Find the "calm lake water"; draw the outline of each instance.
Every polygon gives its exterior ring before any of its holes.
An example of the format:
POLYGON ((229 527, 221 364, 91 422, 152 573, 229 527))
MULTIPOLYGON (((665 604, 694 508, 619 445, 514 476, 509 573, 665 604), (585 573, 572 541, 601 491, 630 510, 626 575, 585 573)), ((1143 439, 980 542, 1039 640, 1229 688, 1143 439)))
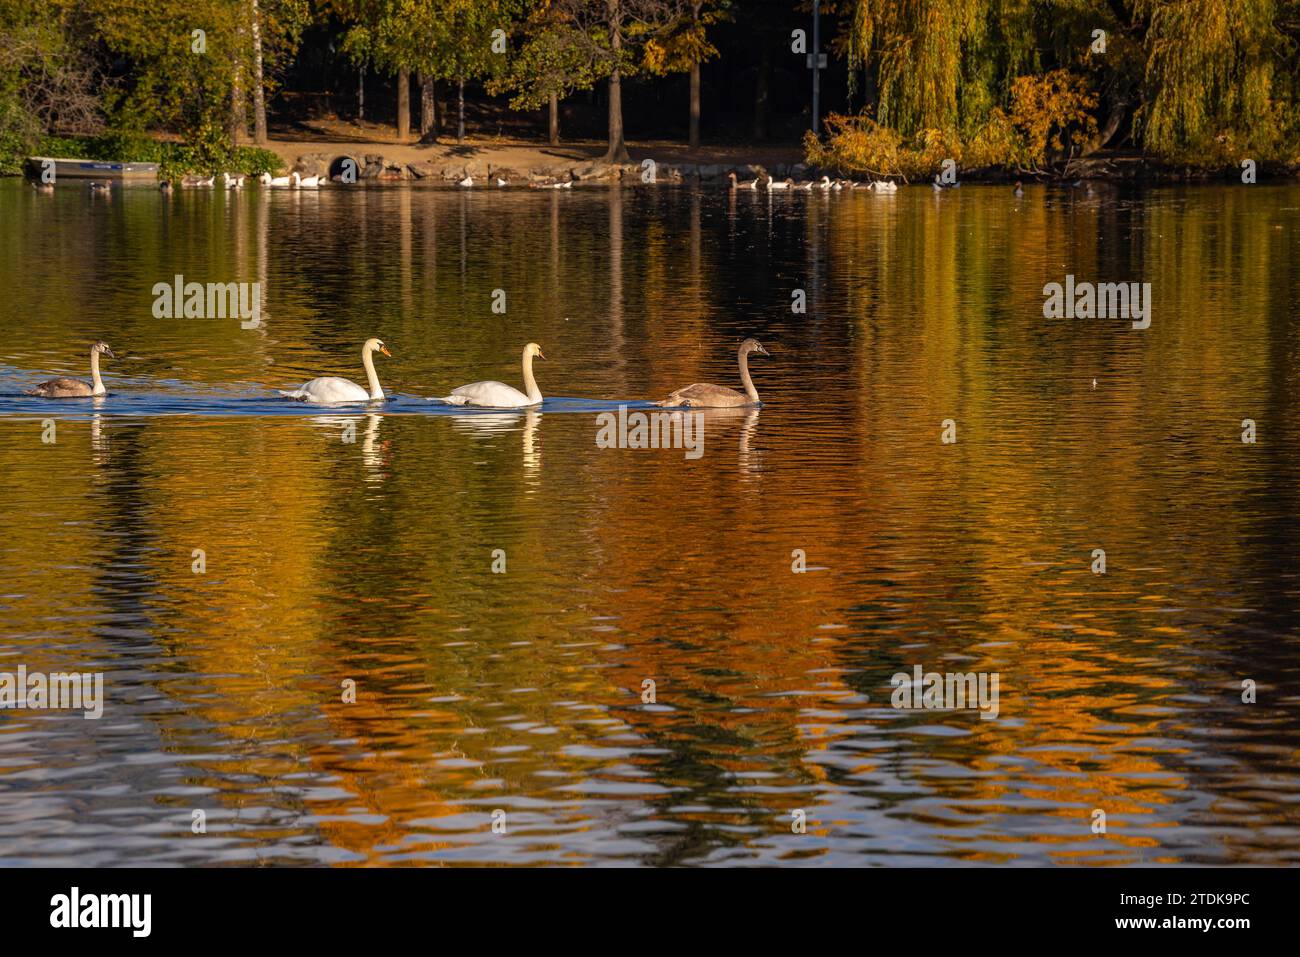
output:
POLYGON ((636 865, 1279 864, 1300 862, 1300 321, 1300 187, 1259 185, 1124 192, 966 186, 961 191, 731 196, 715 189, 524 191, 118 192, 106 199, 70 185, 47 195, 0 180, 0 672, 102 672, 105 712, 0 710, 0 864, 605 864, 636 865), (706 415, 704 454, 597 447, 598 412, 703 380, 738 387, 734 350, 749 335, 770 349, 750 363, 764 408, 706 415), (179 274, 191 282, 261 282, 263 321, 154 318, 152 287, 179 274), (1043 285, 1045 282, 1151 282, 1151 328, 1120 319, 1044 319, 1043 285), (999 714, 893 708, 892 676, 923 670, 999 675, 999 714), (471 415, 424 401, 477 378, 520 384, 519 353, 530 339, 543 345, 541 412, 471 415), (377 364, 392 401, 374 410, 307 408, 274 395, 323 373, 363 380, 358 347, 375 334, 395 353, 377 364), (20 392, 52 374, 87 376, 86 346, 100 337, 113 347, 106 400, 41 401, 20 392))

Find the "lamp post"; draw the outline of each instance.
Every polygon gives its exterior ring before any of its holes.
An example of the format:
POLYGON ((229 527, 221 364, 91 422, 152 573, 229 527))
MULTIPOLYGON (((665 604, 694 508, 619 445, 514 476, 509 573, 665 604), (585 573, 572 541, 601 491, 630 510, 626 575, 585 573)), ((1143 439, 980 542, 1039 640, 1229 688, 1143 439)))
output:
POLYGON ((813 76, 812 95, 812 130, 815 136, 820 136, 820 70, 825 68, 827 61, 826 56, 820 52, 820 0, 814 0, 813 9, 812 49, 807 58, 808 67, 812 72, 813 76))

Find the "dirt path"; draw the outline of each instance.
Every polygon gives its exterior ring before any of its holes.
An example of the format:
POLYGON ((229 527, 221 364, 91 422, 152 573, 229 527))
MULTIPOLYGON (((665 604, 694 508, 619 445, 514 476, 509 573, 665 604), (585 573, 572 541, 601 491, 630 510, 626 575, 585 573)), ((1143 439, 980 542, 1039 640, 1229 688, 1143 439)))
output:
MULTIPOLYGON (((605 141, 579 140, 552 146, 539 141, 505 137, 467 136, 465 142, 458 145, 453 138, 434 144, 420 144, 414 135, 404 142, 398 140, 392 128, 369 124, 361 125, 336 121, 273 136, 267 146, 291 167, 300 156, 315 154, 361 158, 367 154, 381 154, 389 163, 404 164, 460 165, 482 169, 508 168, 523 172, 582 164, 600 158, 606 150, 605 141)), ((629 141, 628 150, 637 164, 647 157, 666 164, 715 164, 730 166, 793 164, 802 161, 802 149, 796 145, 708 145, 693 149, 683 143, 670 141, 629 141)))

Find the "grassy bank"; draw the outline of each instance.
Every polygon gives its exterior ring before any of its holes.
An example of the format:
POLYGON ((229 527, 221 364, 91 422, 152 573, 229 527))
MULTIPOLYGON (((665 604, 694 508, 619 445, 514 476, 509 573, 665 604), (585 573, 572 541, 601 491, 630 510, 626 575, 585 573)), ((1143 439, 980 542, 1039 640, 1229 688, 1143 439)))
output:
POLYGON ((220 170, 253 174, 278 171, 282 164, 280 157, 270 150, 253 147, 230 147, 220 144, 198 145, 119 133, 108 133, 92 137, 71 137, 43 136, 34 144, 16 136, 0 136, 0 175, 22 175, 26 158, 33 155, 59 158, 158 163, 161 178, 171 178, 188 173, 209 174, 220 170))

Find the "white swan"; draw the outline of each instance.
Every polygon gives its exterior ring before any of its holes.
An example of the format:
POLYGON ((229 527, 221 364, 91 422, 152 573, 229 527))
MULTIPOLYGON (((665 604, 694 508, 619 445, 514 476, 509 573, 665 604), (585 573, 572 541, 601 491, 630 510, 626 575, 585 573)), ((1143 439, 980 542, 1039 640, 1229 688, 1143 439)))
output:
POLYGON ((873 188, 875 192, 883 194, 886 193, 896 193, 898 189, 897 183, 887 180, 873 182, 873 188))
POLYGON ((465 178, 458 182, 458 186, 466 188, 472 187, 474 185, 472 176, 466 174, 465 178))
POLYGON ((318 175, 314 175, 309 177, 302 177, 296 172, 292 174, 297 189, 318 189, 322 178, 318 175))
POLYGON ((543 397, 533 375, 532 362, 534 356, 544 359, 540 346, 530 342, 523 350, 522 363, 523 378, 527 394, 498 381, 482 381, 461 386, 454 389, 450 395, 440 400, 448 404, 477 406, 493 408, 522 408, 542 404, 543 397))
POLYGON ((379 338, 370 338, 363 344, 362 355, 369 391, 346 379, 331 376, 315 378, 294 391, 277 390, 282 396, 314 403, 329 403, 356 402, 385 399, 373 362, 372 354, 377 351, 391 358, 391 354, 379 338))
POLYGON ((245 177, 241 175, 236 177, 222 171, 219 177, 225 189, 237 190, 242 189, 244 183, 245 177))
POLYGON ((792 188, 793 184, 793 180, 789 178, 782 181, 777 181, 769 177, 766 188, 770 191, 777 190, 786 190, 792 188))
POLYGON ((48 380, 27 391, 28 395, 50 398, 100 396, 107 394, 100 374, 99 363, 100 353, 111 358, 117 358, 109 347, 104 341, 97 341, 90 346, 90 359, 92 382, 88 383, 83 380, 61 377, 48 380))
POLYGON ((297 173, 273 178, 269 172, 263 172, 259 177, 259 181, 263 187, 288 189, 293 185, 293 177, 297 173))

